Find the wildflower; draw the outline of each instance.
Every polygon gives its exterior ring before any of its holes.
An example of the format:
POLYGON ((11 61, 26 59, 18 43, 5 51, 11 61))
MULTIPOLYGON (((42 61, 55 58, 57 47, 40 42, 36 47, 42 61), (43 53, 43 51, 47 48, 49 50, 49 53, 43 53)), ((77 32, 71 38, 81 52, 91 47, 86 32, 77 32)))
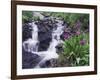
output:
POLYGON ((78 31, 77 30, 76 35, 80 35, 80 31, 78 31))
POLYGON ((69 38, 69 34, 67 33, 64 34, 64 39, 68 39, 69 38))
POLYGON ((81 24, 80 20, 78 20, 75 26, 76 28, 80 29, 81 25, 81 24))
POLYGON ((80 45, 85 45, 86 44, 86 40, 80 40, 80 45))

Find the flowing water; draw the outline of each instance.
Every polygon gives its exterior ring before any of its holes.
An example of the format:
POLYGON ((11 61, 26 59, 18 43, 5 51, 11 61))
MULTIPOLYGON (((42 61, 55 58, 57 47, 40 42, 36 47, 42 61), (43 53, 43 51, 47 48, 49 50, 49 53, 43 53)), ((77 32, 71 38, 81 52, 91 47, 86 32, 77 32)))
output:
POLYGON ((52 34, 52 39, 48 48, 46 51, 38 51, 38 43, 39 45, 38 36, 38 26, 33 22, 31 23, 32 27, 32 38, 28 39, 28 40, 23 42, 23 46, 25 50, 26 51, 30 52, 39 56, 40 58, 41 56, 41 61, 34 67, 36 68, 40 68, 42 64, 43 64, 47 61, 53 59, 58 59, 59 57, 59 56, 56 52, 56 46, 61 43, 62 43, 62 39, 61 41, 60 37, 63 32, 65 26, 63 26, 63 21, 59 20, 56 21, 59 23, 56 23, 57 27, 56 29, 53 29, 52 34))
POLYGON ((38 50, 38 29, 37 25, 33 22, 29 25, 32 25, 32 38, 30 38, 26 41, 23 42, 23 46, 25 51, 32 52, 37 52, 38 50))

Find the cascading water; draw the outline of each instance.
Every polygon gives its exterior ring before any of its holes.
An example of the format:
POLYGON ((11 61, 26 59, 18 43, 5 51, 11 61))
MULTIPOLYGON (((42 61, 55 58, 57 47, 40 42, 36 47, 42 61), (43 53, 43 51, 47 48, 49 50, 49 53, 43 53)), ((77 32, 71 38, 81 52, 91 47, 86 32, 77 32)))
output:
POLYGON ((23 42, 23 46, 25 50, 25 51, 32 52, 37 52, 38 50, 38 30, 37 25, 33 22, 29 24, 32 25, 32 38, 28 39, 28 40, 23 42))
POLYGON ((40 58, 41 56, 41 61, 34 67, 36 68, 40 68, 42 64, 43 65, 46 61, 53 59, 58 59, 59 56, 56 52, 56 46, 61 43, 62 43, 62 39, 61 41, 60 37, 63 32, 65 26, 63 26, 63 21, 61 20, 56 20, 57 23, 56 24, 57 28, 55 30, 55 26, 52 32, 52 39, 48 48, 46 51, 38 51, 38 42, 39 44, 38 37, 38 26, 34 23, 36 22, 33 22, 29 25, 32 25, 32 38, 29 39, 23 42, 23 46, 25 50, 25 51, 30 52, 33 54, 35 54, 39 56, 40 58))
MULTIPOLYGON (((52 42, 51 40, 50 45, 47 51, 39 52, 38 55, 43 56, 45 57, 37 64, 36 68, 40 67, 40 65, 45 63, 47 61, 53 59, 58 59, 59 56, 56 52, 56 46, 62 42, 62 39, 61 41, 60 37, 63 32, 63 30, 65 26, 61 25, 64 23, 60 23, 63 21, 58 20, 58 23, 55 25, 57 25, 57 29, 55 30, 53 30, 52 35, 52 42)), ((33 53, 34 53, 34 52, 33 51, 33 53)))

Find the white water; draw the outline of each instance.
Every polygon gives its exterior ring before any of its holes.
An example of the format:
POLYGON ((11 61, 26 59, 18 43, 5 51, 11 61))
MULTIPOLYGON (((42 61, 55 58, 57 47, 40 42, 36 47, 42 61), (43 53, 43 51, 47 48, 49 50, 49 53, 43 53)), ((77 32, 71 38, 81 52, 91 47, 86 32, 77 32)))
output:
POLYGON ((36 66, 35 68, 40 68, 40 65, 45 63, 47 61, 53 59, 58 59, 59 56, 56 52, 56 46, 62 42, 60 38, 60 36, 63 32, 64 26, 62 26, 62 24, 60 20, 57 21, 59 22, 55 25, 57 25, 57 29, 55 30, 53 30, 52 35, 52 41, 51 41, 48 49, 46 50, 48 51, 44 51, 38 52, 37 48, 38 50, 38 44, 37 46, 38 42, 38 28, 36 24, 35 26, 34 21, 32 24, 33 26, 32 39, 29 39, 23 43, 23 45, 26 51, 30 52, 37 55, 41 57, 42 59, 36 66), (26 44, 28 45, 27 49, 25 45, 26 44))
POLYGON ((56 52, 56 46, 62 42, 60 38, 60 36, 63 32, 64 26, 63 27, 61 21, 58 21, 57 25, 57 29, 52 32, 52 40, 49 47, 47 51, 40 52, 36 53, 42 57, 45 57, 37 64, 36 68, 39 68, 41 64, 42 64, 47 61, 53 59, 58 59, 59 56, 56 52))
POLYGON ((34 23, 29 24, 32 25, 32 38, 28 39, 28 40, 23 42, 23 46, 25 51, 31 52, 35 51, 33 52, 37 52, 38 50, 38 29, 37 25, 33 22, 34 23))

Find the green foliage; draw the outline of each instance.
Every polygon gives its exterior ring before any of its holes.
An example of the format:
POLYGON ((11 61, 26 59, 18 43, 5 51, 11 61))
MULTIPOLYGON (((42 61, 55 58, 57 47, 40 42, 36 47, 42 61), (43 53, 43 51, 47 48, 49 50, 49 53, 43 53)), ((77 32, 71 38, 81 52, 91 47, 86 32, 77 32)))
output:
POLYGON ((59 17, 63 19, 64 19, 65 22, 69 24, 70 27, 74 27, 74 24, 79 20, 81 22, 82 26, 80 26, 84 29, 88 29, 87 28, 89 25, 89 14, 85 14, 75 13, 69 13, 57 12, 59 13, 55 12, 51 12, 51 15, 55 17, 59 17))
MULTIPOLYGON (((64 19, 65 22, 69 24, 70 27, 74 27, 75 23, 79 20, 81 21, 82 26, 80 26, 84 29, 87 29, 89 24, 89 14, 73 13, 69 13, 61 12, 39 12, 45 16, 48 15, 49 16, 58 17, 62 19, 64 19)), ((23 11, 22 14, 22 20, 24 24, 26 21, 33 20, 37 20, 40 18, 32 15, 33 12, 31 11, 23 11)))
POLYGON ((72 66, 78 66, 89 65, 89 44, 88 40, 89 38, 88 34, 83 34, 85 35, 82 34, 78 36, 74 36, 70 38, 70 39, 65 41, 64 46, 64 53, 63 53, 67 58, 68 59, 72 66), (81 44, 80 41, 84 39, 85 40, 84 44, 81 44))
POLYGON ((22 11, 22 22, 24 23, 28 21, 32 20, 33 17, 32 12, 33 11, 22 11))

